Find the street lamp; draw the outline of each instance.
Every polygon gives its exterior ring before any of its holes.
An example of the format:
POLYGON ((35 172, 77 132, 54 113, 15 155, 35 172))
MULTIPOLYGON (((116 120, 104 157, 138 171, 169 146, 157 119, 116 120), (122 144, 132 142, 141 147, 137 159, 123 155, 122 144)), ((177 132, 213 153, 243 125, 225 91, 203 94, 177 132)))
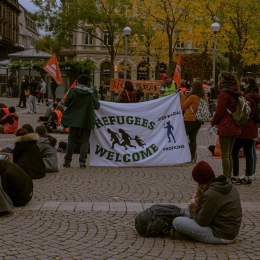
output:
POLYGON ((220 28, 220 24, 216 22, 214 22, 211 26, 211 30, 213 31, 214 35, 214 48, 213 63, 213 68, 212 75, 214 87, 215 87, 215 81, 216 65, 216 35, 218 31, 219 33, 220 28))
POLYGON ((124 73, 124 83, 126 82, 127 76, 127 62, 128 46, 128 37, 131 33, 131 28, 129 27, 125 27, 123 30, 125 37, 125 46, 126 44, 125 51, 125 58, 124 73))

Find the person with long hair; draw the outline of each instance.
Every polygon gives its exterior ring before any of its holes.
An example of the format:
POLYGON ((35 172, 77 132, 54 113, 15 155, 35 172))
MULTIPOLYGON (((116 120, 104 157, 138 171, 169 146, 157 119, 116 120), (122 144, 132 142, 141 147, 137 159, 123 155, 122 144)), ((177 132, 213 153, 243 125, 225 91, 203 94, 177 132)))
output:
POLYGON ((202 123, 198 121, 195 114, 198 108, 200 100, 200 98, 206 99, 205 91, 204 90, 201 82, 200 81, 196 81, 192 83, 192 89, 185 100, 182 96, 180 99, 181 103, 181 106, 184 112, 184 122, 187 136, 189 137, 189 145, 191 156, 191 162, 196 162, 197 156, 196 150, 197 146, 197 142, 196 141, 197 135, 202 123))
POLYGON ((215 244, 228 244, 233 242, 239 234, 242 218, 242 209, 239 194, 235 186, 231 183, 230 179, 223 175, 216 177, 212 168, 206 161, 201 161, 196 164, 192 171, 192 179, 198 183, 197 191, 195 197, 188 202, 188 208, 182 211, 185 212, 185 216, 177 217, 173 220, 173 229, 170 233, 173 239, 194 239, 202 243, 215 244))
POLYGON ((57 151, 55 147, 55 146, 57 142, 56 138, 48 134, 47 133, 45 126, 41 125, 36 127, 35 132, 39 135, 39 139, 37 140, 37 144, 40 149, 41 154, 45 165, 45 173, 56 172, 58 172, 58 162, 57 151))
POLYGON ((257 104, 260 102, 259 89, 254 78, 252 77, 244 77, 241 81, 241 86, 243 93, 244 98, 250 103, 251 111, 250 116, 248 120, 241 128, 241 133, 236 137, 233 148, 232 152, 233 166, 233 176, 230 180, 235 184, 252 184, 250 179, 252 175, 253 171, 254 160, 253 153, 253 148, 255 145, 254 139, 258 138, 258 130, 257 123, 253 119, 256 109, 257 104), (246 159, 246 169, 245 176, 240 179, 238 178, 239 172, 239 150, 243 147, 244 154, 246 159))
POLYGON ((237 80, 233 74, 225 71, 224 71, 219 74, 218 79, 218 83, 220 90, 218 101, 215 113, 211 121, 211 125, 212 127, 216 125, 218 126, 217 134, 219 138, 221 153, 222 167, 223 173, 226 177, 231 178, 231 176, 233 165, 232 152, 236 136, 241 133, 241 127, 236 124, 227 109, 233 113, 236 109, 236 105, 238 97, 242 95, 238 90, 237 80))
POLYGON ((134 89, 134 87, 131 81, 126 81, 125 84, 124 89, 121 93, 119 97, 119 102, 122 103, 132 103, 136 102, 136 93, 134 89))

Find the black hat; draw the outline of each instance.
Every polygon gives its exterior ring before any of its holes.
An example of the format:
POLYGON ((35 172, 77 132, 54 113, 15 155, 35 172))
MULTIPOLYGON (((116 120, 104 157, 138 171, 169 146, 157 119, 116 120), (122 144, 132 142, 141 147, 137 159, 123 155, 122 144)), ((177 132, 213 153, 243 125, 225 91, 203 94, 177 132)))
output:
POLYGON ((77 80, 77 82, 83 84, 84 85, 88 85, 89 81, 89 76, 87 74, 83 74, 79 76, 77 80))

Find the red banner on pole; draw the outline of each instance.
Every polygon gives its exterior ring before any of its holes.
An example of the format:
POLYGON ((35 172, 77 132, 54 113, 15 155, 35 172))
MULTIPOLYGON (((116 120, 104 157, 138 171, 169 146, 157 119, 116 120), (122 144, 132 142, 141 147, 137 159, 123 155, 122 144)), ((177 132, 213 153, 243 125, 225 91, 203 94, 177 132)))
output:
POLYGON ((176 68, 174 74, 174 78, 173 78, 175 82, 176 83, 178 88, 180 88, 181 84, 181 51, 179 54, 178 60, 176 66, 176 68))
POLYGON ((59 86, 62 82, 62 79, 60 70, 57 59, 56 54, 54 53, 51 58, 47 61, 43 68, 55 81, 59 86))

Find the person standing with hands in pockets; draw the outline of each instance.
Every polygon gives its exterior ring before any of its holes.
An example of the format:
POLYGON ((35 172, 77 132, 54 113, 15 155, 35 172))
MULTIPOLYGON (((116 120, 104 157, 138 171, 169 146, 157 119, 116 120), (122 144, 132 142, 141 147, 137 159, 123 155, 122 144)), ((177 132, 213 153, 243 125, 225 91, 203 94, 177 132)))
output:
POLYGON ((61 124, 64 126, 69 127, 68 142, 63 166, 66 168, 70 168, 70 164, 72 160, 72 156, 74 149, 74 147, 80 132, 81 145, 80 149, 79 164, 82 169, 86 168, 86 162, 88 150, 88 144, 91 132, 94 127, 95 123, 95 115, 94 111, 100 108, 100 104, 91 83, 89 75, 83 74, 78 77, 77 81, 77 85, 69 91, 68 95, 64 103, 65 107, 62 118, 61 124))
POLYGON ((236 109, 236 105, 238 97, 242 95, 238 90, 237 80, 234 75, 228 72, 224 71, 218 75, 220 91, 218 102, 215 113, 211 121, 211 127, 217 125, 218 127, 217 135, 219 136, 219 140, 221 153, 222 164, 223 174, 230 179, 232 171, 233 165, 232 152, 236 137, 241 133, 241 127, 236 124, 232 117, 228 112, 227 109, 233 113, 236 109))

